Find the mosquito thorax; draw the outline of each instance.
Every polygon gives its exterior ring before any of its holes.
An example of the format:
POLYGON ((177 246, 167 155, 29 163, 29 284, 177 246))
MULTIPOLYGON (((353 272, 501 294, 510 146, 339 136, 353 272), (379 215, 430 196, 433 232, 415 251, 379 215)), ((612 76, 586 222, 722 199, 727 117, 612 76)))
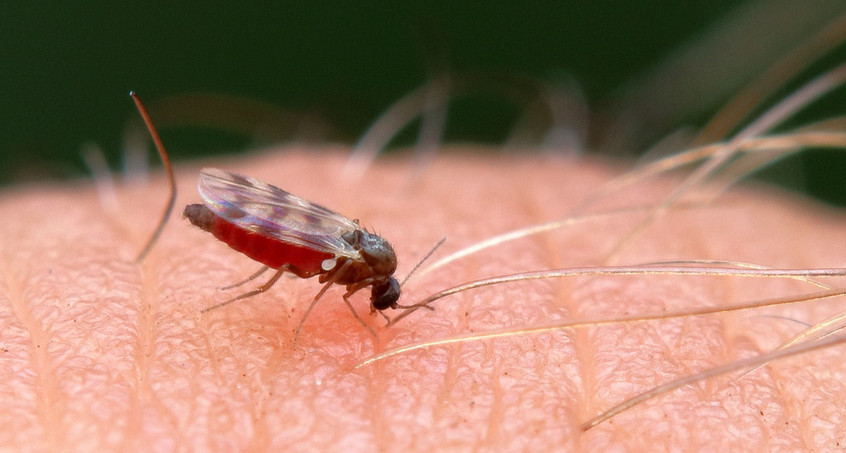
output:
POLYGON ((391 276, 396 271, 397 263, 396 255, 393 249, 387 240, 375 234, 368 233, 362 230, 357 230, 342 236, 345 240, 358 249, 362 257, 372 271, 373 276, 391 276))

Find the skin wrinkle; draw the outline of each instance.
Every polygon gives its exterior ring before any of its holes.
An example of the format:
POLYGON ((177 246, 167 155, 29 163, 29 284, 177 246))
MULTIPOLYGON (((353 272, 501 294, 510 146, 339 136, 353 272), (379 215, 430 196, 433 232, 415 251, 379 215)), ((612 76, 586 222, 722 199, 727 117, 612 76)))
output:
MULTIPOLYGON (((150 186, 120 189, 118 198, 126 208, 110 218, 87 185, 0 194, 0 218, 19 220, 0 224, 1 271, 0 305, 15 297, 9 280, 23 275, 20 302, 39 324, 55 316, 47 335, 59 344, 42 352, 60 387, 46 415, 60 421, 52 440, 38 429, 35 393, 41 389, 20 369, 34 366, 25 343, 36 340, 20 328, 2 329, 0 360, 7 410, 0 414, 0 449, 117 449, 122 446, 156 449, 267 450, 429 450, 439 446, 468 451, 478 442, 498 448, 599 451, 604 449, 835 450, 843 438, 844 367, 837 347, 780 362, 740 378, 721 376, 651 400, 582 434, 578 424, 633 394, 692 371, 771 349, 803 328, 800 324, 761 315, 776 314, 811 323, 845 309, 842 299, 765 311, 563 331, 416 350, 355 371, 350 368, 373 352, 371 337, 340 302, 341 288, 331 288, 304 326, 300 348, 290 351, 291 334, 305 305, 320 287, 315 280, 283 279, 265 294, 201 315, 199 311, 253 286, 222 292, 217 289, 254 273, 257 264, 175 217, 140 272, 131 262, 168 193, 161 177, 150 186), (138 353, 148 361, 143 397, 126 368, 138 353), (129 334, 141 327, 145 318, 153 341, 145 343, 129 334), (141 305, 147 291, 161 291, 160 297, 141 305), (99 284, 103 300, 87 300, 99 284), (72 294, 57 305, 49 297, 72 294)), ((619 171, 597 162, 551 160, 537 156, 439 156, 416 187, 402 188, 409 171, 406 156, 382 160, 357 184, 338 179, 344 155, 292 152, 213 164, 253 176, 362 220, 391 241, 398 253, 400 277, 445 233, 449 238, 440 256, 490 236, 543 219, 556 219, 619 171), (530 195, 508 193, 523 186, 530 195)), ((382 348, 476 331, 531 324, 552 315, 559 319, 592 318, 775 297, 810 290, 804 283, 722 278, 609 276, 504 285, 451 296, 387 329, 366 311, 367 296, 355 295, 353 304, 382 337, 382 348), (568 297, 565 311, 558 297, 568 297)), ((842 267, 846 249, 843 215, 807 206, 808 202, 753 191, 734 194, 710 208, 670 211, 615 258, 620 262, 697 258, 745 260, 776 267, 842 267)), ((632 214, 582 224, 481 252, 409 283, 402 300, 414 300, 469 279, 548 266, 553 245, 563 268, 601 261, 611 244, 642 217, 632 214)), ((656 180, 620 195, 618 203, 640 205, 670 185, 656 180)), ((180 206, 196 201, 197 168, 179 171, 180 206)), ((0 327, 13 326, 9 306, 0 308, 0 327)))
MULTIPOLYGON (((585 388, 584 383, 589 381, 586 367, 576 365, 577 371, 568 376, 568 367, 561 365, 560 376, 556 369, 560 364, 571 360, 576 364, 583 363, 583 355, 584 338, 581 331, 567 331, 550 334, 566 338, 561 346, 546 344, 538 352, 538 363, 534 366, 539 379, 559 383, 562 390, 556 390, 555 385, 538 383, 545 391, 554 394, 561 400, 566 402, 563 406, 586 407, 585 403, 587 398, 583 396, 569 397, 566 391, 575 388, 585 388), (547 359, 547 355, 542 352, 556 348, 567 349, 570 360, 559 357, 559 361, 547 359), (576 385, 565 385, 573 382, 576 385)), ((556 315, 566 318, 578 312, 578 307, 571 296, 571 282, 562 281, 552 286, 550 293, 555 295, 551 302, 556 315)), ((553 235, 542 235, 531 240, 541 244, 544 261, 543 265, 552 268, 560 268, 566 266, 566 247, 560 247, 555 244, 561 239, 553 235)), ((541 224, 554 220, 543 208, 550 203, 542 195, 547 193, 542 185, 536 185, 525 197, 531 201, 531 224, 541 224)), ((560 417, 569 422, 577 422, 577 419, 585 419, 588 415, 580 411, 574 411, 568 407, 560 412, 560 417)), ((573 447, 573 439, 563 443, 559 438, 560 443, 573 447)), ((533 445, 533 449, 543 449, 545 445, 533 445)), ((540 344, 541 338, 537 338, 535 344, 536 349, 540 344)), ((530 178, 526 178, 536 184, 545 184, 530 178)), ((557 182, 547 181, 546 184, 561 184, 557 182)))
MULTIPOLYGON (((48 443, 55 437, 51 431, 59 426, 48 424, 46 411, 44 405, 50 400, 49 396, 53 390, 54 386, 50 384, 49 374, 50 370, 45 368, 43 341, 43 335, 35 320, 33 320, 25 304, 20 284, 10 282, 8 286, 9 290, 7 299, 11 307, 11 321, 21 325, 19 333, 26 333, 28 338, 27 344, 11 345, 4 345, 4 349, 16 346, 22 347, 25 351, 19 351, 31 357, 30 363, 26 370, 27 377, 31 377, 35 383, 33 387, 44 389, 39 395, 34 388, 27 388, 29 395, 35 403, 31 414, 26 414, 32 423, 27 429, 34 431, 48 443)), ((8 279, 14 281, 14 276, 8 279)))

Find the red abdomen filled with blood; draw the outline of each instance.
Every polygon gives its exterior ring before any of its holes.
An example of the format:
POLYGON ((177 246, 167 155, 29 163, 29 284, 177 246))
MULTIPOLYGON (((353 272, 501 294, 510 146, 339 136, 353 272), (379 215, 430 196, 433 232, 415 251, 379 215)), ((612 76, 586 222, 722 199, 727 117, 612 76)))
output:
POLYGON ((275 238, 241 228, 213 213, 204 206, 198 204, 186 207, 185 214, 193 224, 210 233, 230 247, 271 268, 277 269, 287 264, 292 272, 301 277, 305 278, 325 272, 321 265, 326 260, 335 257, 330 253, 319 251, 313 249, 284 242, 275 238))

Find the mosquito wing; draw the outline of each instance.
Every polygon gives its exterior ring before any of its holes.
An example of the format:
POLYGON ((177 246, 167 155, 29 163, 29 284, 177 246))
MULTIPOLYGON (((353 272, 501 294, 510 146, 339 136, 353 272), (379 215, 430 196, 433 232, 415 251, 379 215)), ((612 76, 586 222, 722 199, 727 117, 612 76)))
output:
POLYGON ((207 168, 202 170, 199 181, 198 190, 206 206, 214 213, 241 228, 288 243, 351 258, 360 258, 360 253, 341 237, 345 233, 359 229, 358 225, 342 215, 261 181, 223 170, 207 168))

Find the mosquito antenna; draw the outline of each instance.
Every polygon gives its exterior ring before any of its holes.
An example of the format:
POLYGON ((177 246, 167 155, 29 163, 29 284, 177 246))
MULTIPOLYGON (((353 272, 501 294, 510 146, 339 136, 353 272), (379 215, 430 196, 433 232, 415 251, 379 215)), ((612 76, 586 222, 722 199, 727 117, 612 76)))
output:
POLYGON ((411 277, 420 267, 426 260, 430 258, 433 254, 445 241, 447 237, 442 237, 424 257, 415 265, 405 278, 400 285, 402 288, 411 277))
POLYGON ((131 91, 129 94, 132 98, 153 140, 169 179, 170 193, 166 209, 164 211, 156 229, 136 258, 136 262, 139 263, 143 261, 149 253, 161 234, 174 207, 177 191, 175 176, 173 172, 170 160, 158 133, 153 124, 148 114, 146 109, 135 92, 131 91))

